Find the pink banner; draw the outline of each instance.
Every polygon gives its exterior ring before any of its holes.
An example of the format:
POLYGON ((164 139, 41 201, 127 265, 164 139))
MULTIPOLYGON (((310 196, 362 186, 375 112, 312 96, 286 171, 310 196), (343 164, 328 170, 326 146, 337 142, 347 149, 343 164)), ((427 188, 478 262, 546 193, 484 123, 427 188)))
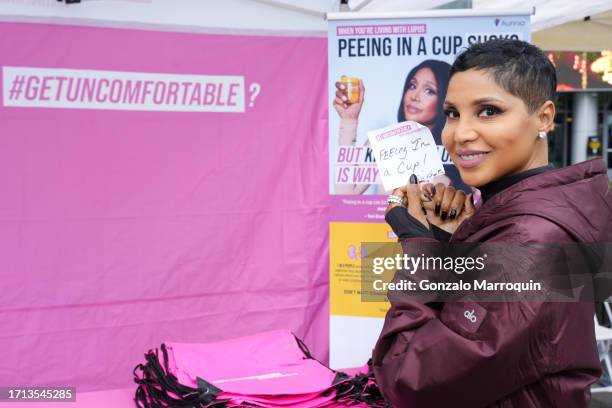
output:
POLYGON ((133 366, 143 361, 143 353, 164 341, 207 342, 279 328, 290 328, 308 344, 317 358, 328 359, 328 147, 326 38, 211 35, 0 22, 2 104, 0 114, 0 350, 5 351, 0 366, 0 386, 76 386, 78 392, 131 386, 133 366))

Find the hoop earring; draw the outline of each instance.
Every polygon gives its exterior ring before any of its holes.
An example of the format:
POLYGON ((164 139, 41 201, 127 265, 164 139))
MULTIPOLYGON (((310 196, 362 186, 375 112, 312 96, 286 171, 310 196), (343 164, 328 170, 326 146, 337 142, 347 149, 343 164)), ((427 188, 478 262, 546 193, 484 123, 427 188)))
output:
POLYGON ((545 131, 540 131, 538 134, 538 138, 543 139, 547 137, 545 136, 547 136, 545 131))

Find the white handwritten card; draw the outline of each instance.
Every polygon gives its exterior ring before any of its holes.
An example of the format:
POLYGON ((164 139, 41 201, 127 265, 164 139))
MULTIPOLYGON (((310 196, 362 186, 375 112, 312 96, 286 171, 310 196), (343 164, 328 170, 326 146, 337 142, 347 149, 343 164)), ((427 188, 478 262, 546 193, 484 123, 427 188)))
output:
POLYGON ((411 175, 415 174, 420 182, 429 181, 435 176, 444 174, 444 168, 433 136, 428 128, 412 121, 408 121, 367 132, 372 147, 385 191, 389 191, 407 184, 411 175))

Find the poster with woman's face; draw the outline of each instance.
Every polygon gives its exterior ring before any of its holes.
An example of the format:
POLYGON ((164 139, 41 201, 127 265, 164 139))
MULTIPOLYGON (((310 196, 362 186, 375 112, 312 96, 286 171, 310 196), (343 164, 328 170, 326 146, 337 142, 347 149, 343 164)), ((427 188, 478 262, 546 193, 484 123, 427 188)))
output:
POLYGON ((404 121, 415 121, 429 128, 437 144, 440 157, 445 166, 445 174, 433 181, 453 185, 469 192, 469 187, 464 184, 443 145, 441 136, 446 119, 443 109, 450 67, 456 55, 471 43, 502 37, 529 40, 529 18, 524 16, 497 17, 495 16, 469 17, 470 24, 465 24, 466 18, 455 17, 366 20, 331 20, 329 30, 329 122, 330 194, 358 196, 387 194, 382 187, 373 156, 367 141, 367 132, 404 121))

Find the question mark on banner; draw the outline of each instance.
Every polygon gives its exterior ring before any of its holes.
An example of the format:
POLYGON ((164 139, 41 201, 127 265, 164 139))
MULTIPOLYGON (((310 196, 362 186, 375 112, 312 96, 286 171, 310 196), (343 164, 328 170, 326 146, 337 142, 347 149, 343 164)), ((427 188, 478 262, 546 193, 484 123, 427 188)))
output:
POLYGON ((253 107, 255 98, 257 97, 260 92, 261 88, 260 84, 256 83, 252 83, 249 88, 250 96, 250 100, 249 107, 253 107))

